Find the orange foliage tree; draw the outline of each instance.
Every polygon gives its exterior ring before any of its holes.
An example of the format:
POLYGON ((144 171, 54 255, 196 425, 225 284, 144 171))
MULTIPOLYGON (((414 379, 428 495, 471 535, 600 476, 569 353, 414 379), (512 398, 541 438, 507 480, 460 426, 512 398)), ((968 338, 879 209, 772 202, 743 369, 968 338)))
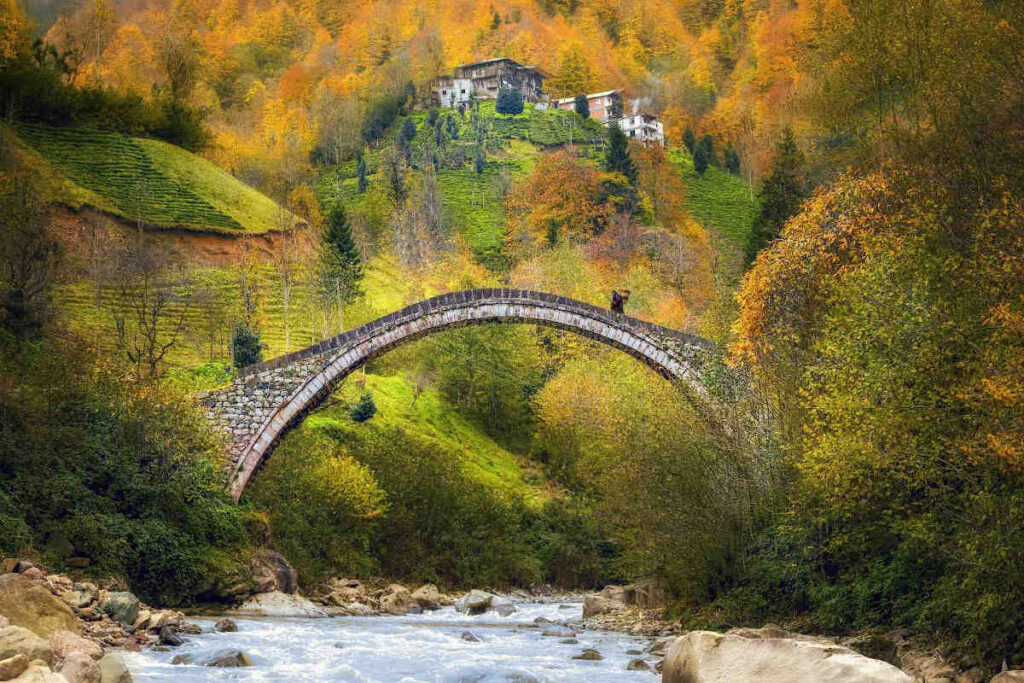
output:
POLYGON ((546 242, 554 244, 564 240, 584 240, 603 230, 609 217, 614 213, 614 207, 603 199, 603 174, 593 167, 577 158, 571 151, 563 150, 542 156, 532 174, 514 188, 509 194, 508 207, 513 228, 510 232, 510 238, 536 244, 546 242))

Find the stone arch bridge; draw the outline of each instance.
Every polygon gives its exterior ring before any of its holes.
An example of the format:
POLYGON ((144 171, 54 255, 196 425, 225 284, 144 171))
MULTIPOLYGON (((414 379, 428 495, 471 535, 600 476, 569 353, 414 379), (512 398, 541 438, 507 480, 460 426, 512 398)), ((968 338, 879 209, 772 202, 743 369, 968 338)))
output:
POLYGON ((637 358, 670 380, 699 382, 699 373, 711 349, 710 341, 557 295, 514 289, 479 289, 444 294, 412 305, 300 351, 242 368, 232 386, 204 395, 202 402, 213 425, 228 435, 233 464, 228 487, 237 501, 250 479, 284 433, 320 404, 342 379, 369 360, 404 343, 453 327, 493 322, 529 323, 573 331, 621 350, 637 358))

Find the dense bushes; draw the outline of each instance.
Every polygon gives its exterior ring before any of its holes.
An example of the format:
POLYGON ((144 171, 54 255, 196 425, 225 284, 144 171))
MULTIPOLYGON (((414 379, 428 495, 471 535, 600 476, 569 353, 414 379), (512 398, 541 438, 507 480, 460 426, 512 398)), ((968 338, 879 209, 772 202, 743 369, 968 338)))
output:
POLYGON ((158 138, 194 151, 204 146, 206 139, 201 113, 180 104, 162 92, 148 100, 137 94, 118 92, 112 89, 96 87, 76 87, 63 81, 59 72, 50 66, 39 66, 26 56, 13 65, 0 69, 0 106, 4 112, 11 112, 16 120, 58 126, 73 126, 120 132, 128 135, 158 138))
MULTIPOLYGON (((771 586, 782 565, 803 557, 799 588, 814 619, 830 631, 883 623, 954 640, 962 653, 997 661, 1004 657, 1024 661, 1024 573, 1016 559, 1024 555, 1020 442, 1024 431, 1019 405, 1024 352, 1020 334, 1024 296, 1024 207, 1009 195, 979 198, 976 213, 965 215, 959 202, 928 169, 890 169, 859 179, 847 179, 808 203, 775 245, 759 256, 743 288, 738 353, 755 361, 763 378, 794 399, 780 404, 781 433, 801 435, 785 439, 796 470, 789 527, 796 529, 791 555, 757 560, 745 580, 755 592, 771 586)), ((787 606, 768 594, 759 601, 768 613, 787 606)))
POLYGON ((506 498, 466 476, 460 469, 457 455, 432 442, 391 427, 355 426, 345 419, 314 418, 287 437, 245 495, 255 508, 267 511, 278 544, 308 582, 336 574, 379 572, 400 580, 458 585, 528 584, 541 578, 538 564, 520 537, 525 511, 521 501, 506 498))
POLYGON ((94 571, 125 576, 131 587, 145 599, 162 604, 187 600, 200 583, 204 559, 213 548, 232 549, 244 540, 238 511, 223 489, 222 478, 212 458, 217 449, 200 417, 175 396, 153 387, 140 388, 128 383, 113 367, 95 367, 89 356, 75 346, 54 342, 26 346, 6 337, 0 340, 0 372, 7 378, 0 393, 0 551, 24 551, 29 543, 43 552, 43 561, 58 569, 66 559, 56 539, 69 541, 76 555, 89 557, 94 571))

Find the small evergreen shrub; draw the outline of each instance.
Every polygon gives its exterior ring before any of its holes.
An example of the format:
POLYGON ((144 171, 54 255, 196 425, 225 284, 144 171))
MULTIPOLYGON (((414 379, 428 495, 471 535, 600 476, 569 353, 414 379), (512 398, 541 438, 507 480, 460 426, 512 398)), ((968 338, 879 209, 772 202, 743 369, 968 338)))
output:
POLYGON ((235 367, 240 368, 263 361, 263 354, 262 343, 257 333, 243 322, 237 322, 232 339, 233 361, 235 367))
POLYGON ((350 409, 349 414, 352 420, 358 423, 362 423, 373 417, 376 413, 377 409, 371 392, 367 390, 360 397, 359 401, 350 409))

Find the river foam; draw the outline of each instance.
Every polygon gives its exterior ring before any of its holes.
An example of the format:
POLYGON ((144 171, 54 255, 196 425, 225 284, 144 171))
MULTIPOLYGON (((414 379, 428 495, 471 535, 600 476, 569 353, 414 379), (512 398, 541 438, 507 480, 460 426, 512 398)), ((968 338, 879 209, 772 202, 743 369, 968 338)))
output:
POLYGON ((516 603, 517 612, 503 618, 493 612, 471 617, 448 608, 420 615, 321 619, 237 618, 238 633, 215 633, 212 619, 195 620, 204 628, 183 646, 163 652, 126 653, 126 661, 136 681, 264 681, 392 683, 462 683, 576 681, 597 682, 657 680, 650 672, 626 671, 626 664, 638 655, 628 655, 626 651, 642 649, 648 641, 622 634, 580 630, 579 622, 581 607, 577 602, 564 609, 559 603, 516 603), (226 669, 170 664, 174 655, 189 654, 196 663, 223 649, 241 650, 251 658, 254 667, 226 669), (532 626, 536 618, 574 622, 577 644, 562 643, 562 638, 542 635, 543 629, 532 626), (599 661, 573 660, 585 648, 596 648, 605 659, 599 661), (461 634, 469 630, 481 642, 467 642, 461 634))

